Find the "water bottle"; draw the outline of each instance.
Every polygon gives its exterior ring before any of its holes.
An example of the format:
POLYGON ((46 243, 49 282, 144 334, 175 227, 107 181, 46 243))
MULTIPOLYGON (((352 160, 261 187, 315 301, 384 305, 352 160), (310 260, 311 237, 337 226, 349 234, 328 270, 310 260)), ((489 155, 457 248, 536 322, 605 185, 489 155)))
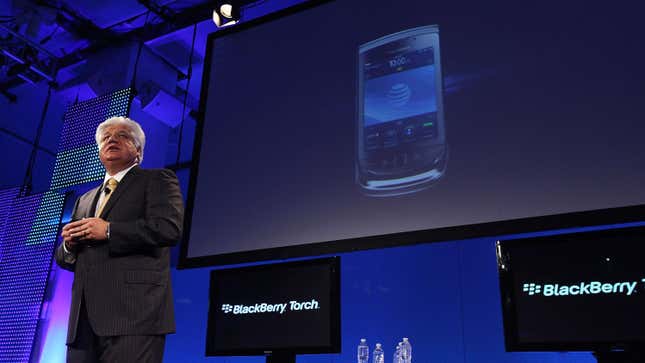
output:
POLYGON ((401 357, 401 348, 402 344, 403 343, 399 342, 396 347, 395 350, 393 357, 393 363, 400 363, 402 362, 401 357))
POLYGON ((385 363, 384 361, 385 357, 384 356, 384 352, 382 348, 380 343, 378 343, 377 342, 376 347, 373 352, 373 363, 385 363))
POLYGON ((357 353, 357 362, 360 363, 368 363, 369 357, 369 348, 366 342, 366 338, 361 338, 358 346, 357 353))
POLYGON ((404 337, 403 340, 401 348, 401 358, 402 363, 411 363, 412 357, 412 348, 410 343, 407 337, 404 337))

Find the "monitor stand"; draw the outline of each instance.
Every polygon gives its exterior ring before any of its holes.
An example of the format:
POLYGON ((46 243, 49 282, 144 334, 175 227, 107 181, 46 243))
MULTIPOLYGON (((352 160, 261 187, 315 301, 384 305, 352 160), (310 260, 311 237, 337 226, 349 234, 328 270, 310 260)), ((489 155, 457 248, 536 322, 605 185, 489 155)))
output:
POLYGON ((292 352, 272 352, 271 354, 267 354, 266 357, 266 363, 296 363, 296 354, 292 352))
POLYGON ((598 363, 641 363, 645 362, 645 351, 639 350, 633 351, 599 351, 593 352, 593 355, 596 359, 598 363))

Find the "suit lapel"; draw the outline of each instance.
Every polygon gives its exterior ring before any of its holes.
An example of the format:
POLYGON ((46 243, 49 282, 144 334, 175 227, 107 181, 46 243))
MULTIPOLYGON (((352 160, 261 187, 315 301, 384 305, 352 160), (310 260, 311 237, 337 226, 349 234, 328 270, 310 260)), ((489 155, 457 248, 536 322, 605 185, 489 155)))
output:
POLYGON ((117 202, 120 197, 125 193, 127 193, 128 185, 131 184, 134 179, 136 179, 136 175, 140 172, 140 168, 138 166, 134 166, 130 171, 128 171, 119 184, 108 201, 99 217, 105 220, 110 211, 117 202))
POLYGON ((103 188, 103 184, 101 184, 94 189, 88 192, 88 197, 91 197, 88 199, 89 205, 85 205, 85 212, 83 217, 86 218, 94 217, 95 212, 100 193, 103 188))

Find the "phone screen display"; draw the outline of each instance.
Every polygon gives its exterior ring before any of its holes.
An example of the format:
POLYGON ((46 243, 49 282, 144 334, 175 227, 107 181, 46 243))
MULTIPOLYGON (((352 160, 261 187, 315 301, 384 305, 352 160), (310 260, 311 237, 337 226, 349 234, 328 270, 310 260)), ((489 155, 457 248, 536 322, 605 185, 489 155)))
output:
POLYGON ((400 51, 393 54, 381 49, 366 54, 364 66, 364 99, 363 122, 367 131, 373 126, 400 121, 406 125, 407 136, 411 136, 415 129, 424 130, 424 137, 435 137, 437 113, 436 78, 436 72, 434 64, 434 51, 432 47, 427 47, 420 49, 413 49, 408 45, 402 44, 400 51))
POLYGON ((445 168, 446 152, 441 103, 441 74, 439 66, 438 31, 437 26, 427 26, 403 31, 380 38, 359 47, 359 96, 357 181, 367 195, 380 196, 389 196, 412 193, 423 189, 440 179, 445 168))

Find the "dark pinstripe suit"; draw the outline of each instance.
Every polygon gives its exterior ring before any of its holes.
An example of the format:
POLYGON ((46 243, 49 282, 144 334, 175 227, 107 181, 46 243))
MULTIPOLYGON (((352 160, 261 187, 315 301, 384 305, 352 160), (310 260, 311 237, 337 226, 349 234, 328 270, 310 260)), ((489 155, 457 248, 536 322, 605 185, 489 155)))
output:
MULTIPOLYGON (((72 262, 74 255, 66 254, 61 245, 56 250, 56 262, 63 268, 74 272, 74 278, 67 341, 68 345, 75 341, 81 304, 84 299, 90 324, 97 336, 150 335, 162 335, 175 331, 174 311, 169 271, 170 259, 170 246, 174 246, 181 237, 183 218, 183 203, 177 178, 172 171, 163 169, 142 169, 135 165, 123 178, 104 208, 100 217, 110 223, 111 236, 108 241, 101 241, 89 246, 81 246, 76 253, 76 260, 72 262)), ((76 202, 72 216, 73 220, 93 216, 101 185, 81 196, 76 202)))

